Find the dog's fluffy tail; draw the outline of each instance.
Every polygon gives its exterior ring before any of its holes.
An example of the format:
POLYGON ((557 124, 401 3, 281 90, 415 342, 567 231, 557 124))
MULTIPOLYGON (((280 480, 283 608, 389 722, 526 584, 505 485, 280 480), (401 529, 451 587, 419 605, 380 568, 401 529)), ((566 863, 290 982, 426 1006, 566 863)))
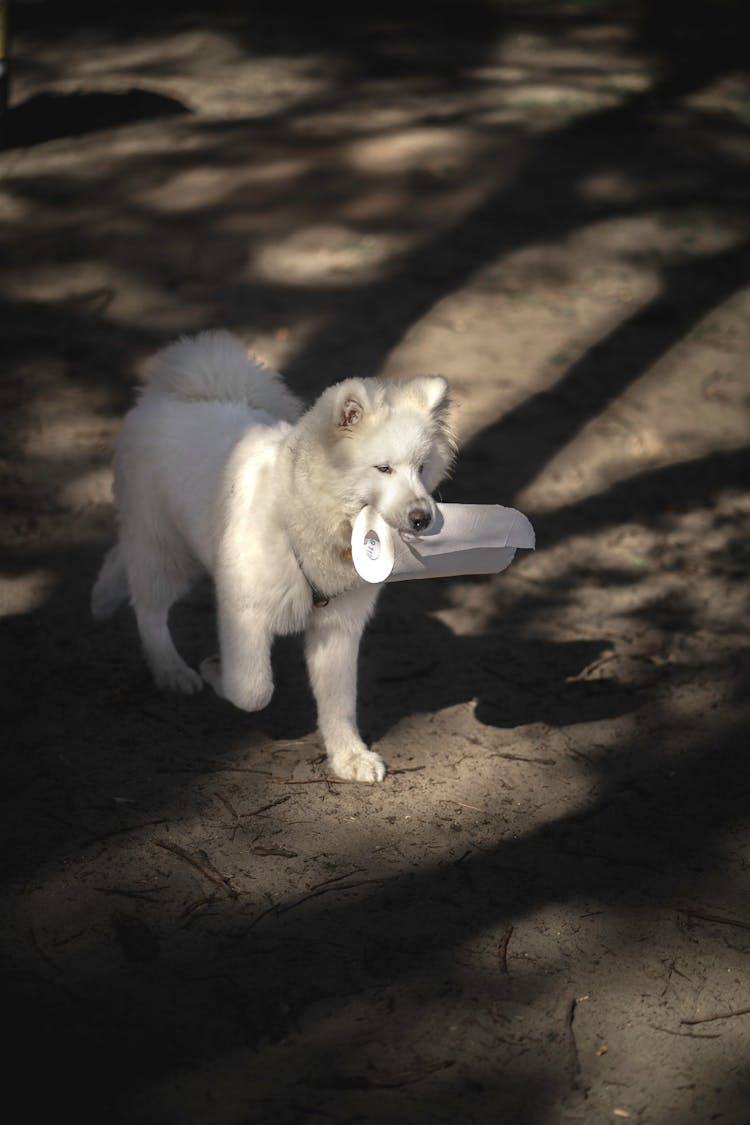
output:
POLYGON ((128 596, 129 592, 126 572, 119 544, 115 544, 106 555, 91 594, 91 610, 94 617, 99 620, 104 620, 112 616, 117 609, 128 596))
POLYGON ((277 418, 292 422, 297 420, 303 409, 302 403, 287 388, 279 374, 248 354, 242 342, 227 331, 207 331, 194 336, 181 338, 157 354, 149 366, 149 380, 143 394, 161 394, 189 402, 216 401, 239 403, 265 411, 277 418))

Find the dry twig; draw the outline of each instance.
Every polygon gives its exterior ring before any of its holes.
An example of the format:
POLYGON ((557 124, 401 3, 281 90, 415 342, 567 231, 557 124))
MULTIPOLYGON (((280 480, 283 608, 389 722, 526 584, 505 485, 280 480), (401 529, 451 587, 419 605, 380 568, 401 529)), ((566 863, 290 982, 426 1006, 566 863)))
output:
POLYGON ((683 1032, 656 1025, 649 1025, 655 1030, 669 1034, 677 1037, 703 1039, 712 1039, 721 1038, 720 1033, 697 1033, 687 1031, 683 1032))
POLYGON ((334 776, 317 777, 297 779, 291 778, 273 778, 273 780, 279 783, 286 784, 304 785, 309 784, 342 784, 361 785, 370 783, 357 781, 352 779, 344 779, 334 776))
POLYGON ((486 811, 476 806, 459 801, 455 799, 443 799, 440 803, 449 803, 464 808, 471 810, 481 812, 486 811))
POLYGON ((705 1017, 685 1018, 680 1020, 680 1024, 692 1026, 704 1023, 720 1020, 738 1017, 750 1014, 750 1006, 739 1009, 726 1011, 713 1014, 705 1017))
POLYGON ((510 925, 503 934, 497 949, 497 955, 500 962, 501 968, 504 973, 508 974, 507 955, 508 944, 513 933, 514 926, 510 925))
POLYGON ((578 673, 565 678, 565 683, 576 683, 589 680, 591 672, 595 671, 605 664, 616 658, 617 653, 613 651, 609 651, 604 653, 586 666, 578 673))
POLYGON ((222 887, 235 899, 240 893, 232 886, 230 877, 222 875, 205 855, 199 858, 193 856, 180 846, 168 840, 155 840, 155 844, 182 859, 210 881, 215 884, 222 887))
POLYGON ((346 890, 360 887, 366 885, 382 883, 382 879, 374 878, 339 884, 339 880, 346 878, 350 873, 346 873, 313 888, 308 892, 289 903, 283 904, 274 904, 263 911, 250 923, 250 927, 254 926, 265 917, 271 914, 279 915, 295 909, 307 901, 320 896, 334 890, 346 890))
POLYGON ((556 764, 557 759, 552 757, 532 757, 519 755, 508 752, 494 751, 488 757, 496 757, 508 760, 522 762, 531 764, 548 765, 552 765, 556 764))
POLYGON ((750 930, 750 922, 731 918, 726 916, 703 912, 690 908, 683 908, 677 907, 677 911, 688 917, 695 918, 716 923, 750 930))

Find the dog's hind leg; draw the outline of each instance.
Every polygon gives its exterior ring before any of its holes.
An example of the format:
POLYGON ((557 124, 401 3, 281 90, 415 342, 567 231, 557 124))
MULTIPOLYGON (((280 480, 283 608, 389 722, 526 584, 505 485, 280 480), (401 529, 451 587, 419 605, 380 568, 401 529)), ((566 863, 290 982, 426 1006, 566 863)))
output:
POLYGON ((134 605, 139 632, 144 652, 157 686, 163 689, 180 692, 184 694, 194 694, 202 689, 203 681, 200 675, 186 664, 175 648, 168 625, 168 609, 163 608, 157 609, 134 605))
POLYGON ((117 542, 106 555, 93 588, 91 596, 91 611, 96 620, 104 620, 111 617, 128 596, 128 584, 125 566, 120 546, 117 542))
POLYGON ((187 665, 176 649, 169 629, 168 618, 170 607, 187 592, 197 574, 197 569, 183 553, 135 546, 126 562, 132 603, 145 656, 158 687, 187 694, 197 693, 204 686, 201 676, 187 665))

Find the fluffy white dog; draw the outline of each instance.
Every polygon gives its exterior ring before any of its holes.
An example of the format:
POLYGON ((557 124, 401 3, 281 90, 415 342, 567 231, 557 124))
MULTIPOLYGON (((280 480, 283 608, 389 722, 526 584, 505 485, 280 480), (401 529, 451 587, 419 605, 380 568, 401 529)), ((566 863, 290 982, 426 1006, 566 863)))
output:
POLYGON ((446 420, 448 384, 440 377, 420 377, 400 384, 353 377, 327 389, 306 413, 276 373, 248 356, 243 345, 227 332, 208 332, 173 343, 153 359, 150 380, 122 424, 114 456, 114 490, 119 522, 119 540, 106 556, 91 597, 94 616, 108 618, 128 595, 134 608, 143 649, 158 686, 192 694, 207 681, 219 695, 248 712, 265 708, 272 695, 271 647, 274 636, 304 631, 306 659, 331 771, 343 778, 374 783, 385 776, 384 762, 361 741, 356 722, 357 655, 362 632, 380 589, 360 580, 351 561, 350 541, 353 522, 363 505, 373 505, 394 529, 416 531, 426 528, 436 515, 431 493, 450 468, 456 448, 446 420), (202 662, 199 676, 178 654, 168 628, 168 611, 201 574, 212 574, 217 597, 220 655, 202 662))

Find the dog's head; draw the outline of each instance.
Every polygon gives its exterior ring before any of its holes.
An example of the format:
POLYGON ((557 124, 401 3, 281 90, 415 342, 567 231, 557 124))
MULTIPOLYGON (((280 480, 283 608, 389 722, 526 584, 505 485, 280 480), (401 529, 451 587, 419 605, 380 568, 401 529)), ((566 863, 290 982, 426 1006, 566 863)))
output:
POLYGON ((349 379, 329 389, 319 402, 327 421, 327 449, 336 482, 335 486, 344 503, 346 513, 352 520, 363 506, 372 505, 391 526, 401 531, 419 532, 426 530, 435 518, 435 506, 431 493, 449 472, 455 458, 456 444, 448 422, 448 384, 442 377, 422 376, 403 382, 385 382, 379 379, 349 379))

